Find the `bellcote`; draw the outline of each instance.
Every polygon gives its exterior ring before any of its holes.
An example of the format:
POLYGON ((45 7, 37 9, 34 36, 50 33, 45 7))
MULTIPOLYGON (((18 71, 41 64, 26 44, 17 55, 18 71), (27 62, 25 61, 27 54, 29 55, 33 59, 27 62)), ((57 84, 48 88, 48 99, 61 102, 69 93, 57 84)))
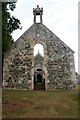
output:
POLYGON ((38 23, 36 21, 36 17, 37 15, 40 16, 40 23, 42 23, 42 18, 43 12, 43 8, 39 8, 39 5, 37 5, 37 8, 33 8, 34 21, 34 23, 38 23))

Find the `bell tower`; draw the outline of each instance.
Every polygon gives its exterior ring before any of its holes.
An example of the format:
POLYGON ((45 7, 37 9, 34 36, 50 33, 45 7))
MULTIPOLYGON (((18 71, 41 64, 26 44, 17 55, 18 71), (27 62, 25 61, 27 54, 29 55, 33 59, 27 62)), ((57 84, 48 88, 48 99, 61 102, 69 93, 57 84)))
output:
POLYGON ((34 23, 38 23, 36 21, 36 17, 37 15, 40 16, 40 23, 42 23, 42 18, 43 12, 43 8, 39 8, 39 5, 37 5, 37 8, 33 8, 34 21, 34 23))

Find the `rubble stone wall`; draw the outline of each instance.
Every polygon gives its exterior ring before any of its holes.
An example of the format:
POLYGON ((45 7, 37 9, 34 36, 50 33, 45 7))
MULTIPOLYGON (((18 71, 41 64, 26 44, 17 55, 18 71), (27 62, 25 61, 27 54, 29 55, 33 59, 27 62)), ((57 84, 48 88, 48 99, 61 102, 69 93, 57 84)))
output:
POLYGON ((74 52, 62 41, 44 25, 39 23, 40 24, 36 23, 37 24, 34 24, 18 39, 11 47, 6 53, 4 58, 3 77, 3 85, 4 87, 15 88, 31 90, 34 89, 34 67, 34 46, 38 43, 42 44, 44 49, 44 69, 46 81, 45 82, 45 89, 52 90, 58 88, 72 88, 74 84, 76 79, 74 63, 74 52))

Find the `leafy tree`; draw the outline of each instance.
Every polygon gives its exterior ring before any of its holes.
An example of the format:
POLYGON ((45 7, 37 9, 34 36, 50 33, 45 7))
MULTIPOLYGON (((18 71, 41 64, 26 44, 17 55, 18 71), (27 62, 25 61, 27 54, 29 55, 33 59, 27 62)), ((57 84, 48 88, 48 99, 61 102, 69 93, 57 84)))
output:
POLYGON ((2 53, 4 54, 5 53, 7 49, 9 49, 11 45, 12 45, 14 41, 11 34, 14 30, 21 29, 20 23, 21 25, 20 21, 21 20, 19 20, 13 16, 12 17, 9 11, 9 10, 14 11, 14 10, 16 7, 16 3, 7 2, 3 2, 2 5, 2 53))

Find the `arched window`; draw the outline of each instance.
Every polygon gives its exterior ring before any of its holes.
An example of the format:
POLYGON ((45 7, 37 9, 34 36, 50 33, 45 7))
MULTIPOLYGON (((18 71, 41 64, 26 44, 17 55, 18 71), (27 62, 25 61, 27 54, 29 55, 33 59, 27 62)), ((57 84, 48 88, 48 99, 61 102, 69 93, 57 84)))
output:
POLYGON ((44 52, 43 47, 41 44, 36 44, 34 47, 34 57, 37 53, 38 55, 38 51, 42 56, 44 56, 44 52))

